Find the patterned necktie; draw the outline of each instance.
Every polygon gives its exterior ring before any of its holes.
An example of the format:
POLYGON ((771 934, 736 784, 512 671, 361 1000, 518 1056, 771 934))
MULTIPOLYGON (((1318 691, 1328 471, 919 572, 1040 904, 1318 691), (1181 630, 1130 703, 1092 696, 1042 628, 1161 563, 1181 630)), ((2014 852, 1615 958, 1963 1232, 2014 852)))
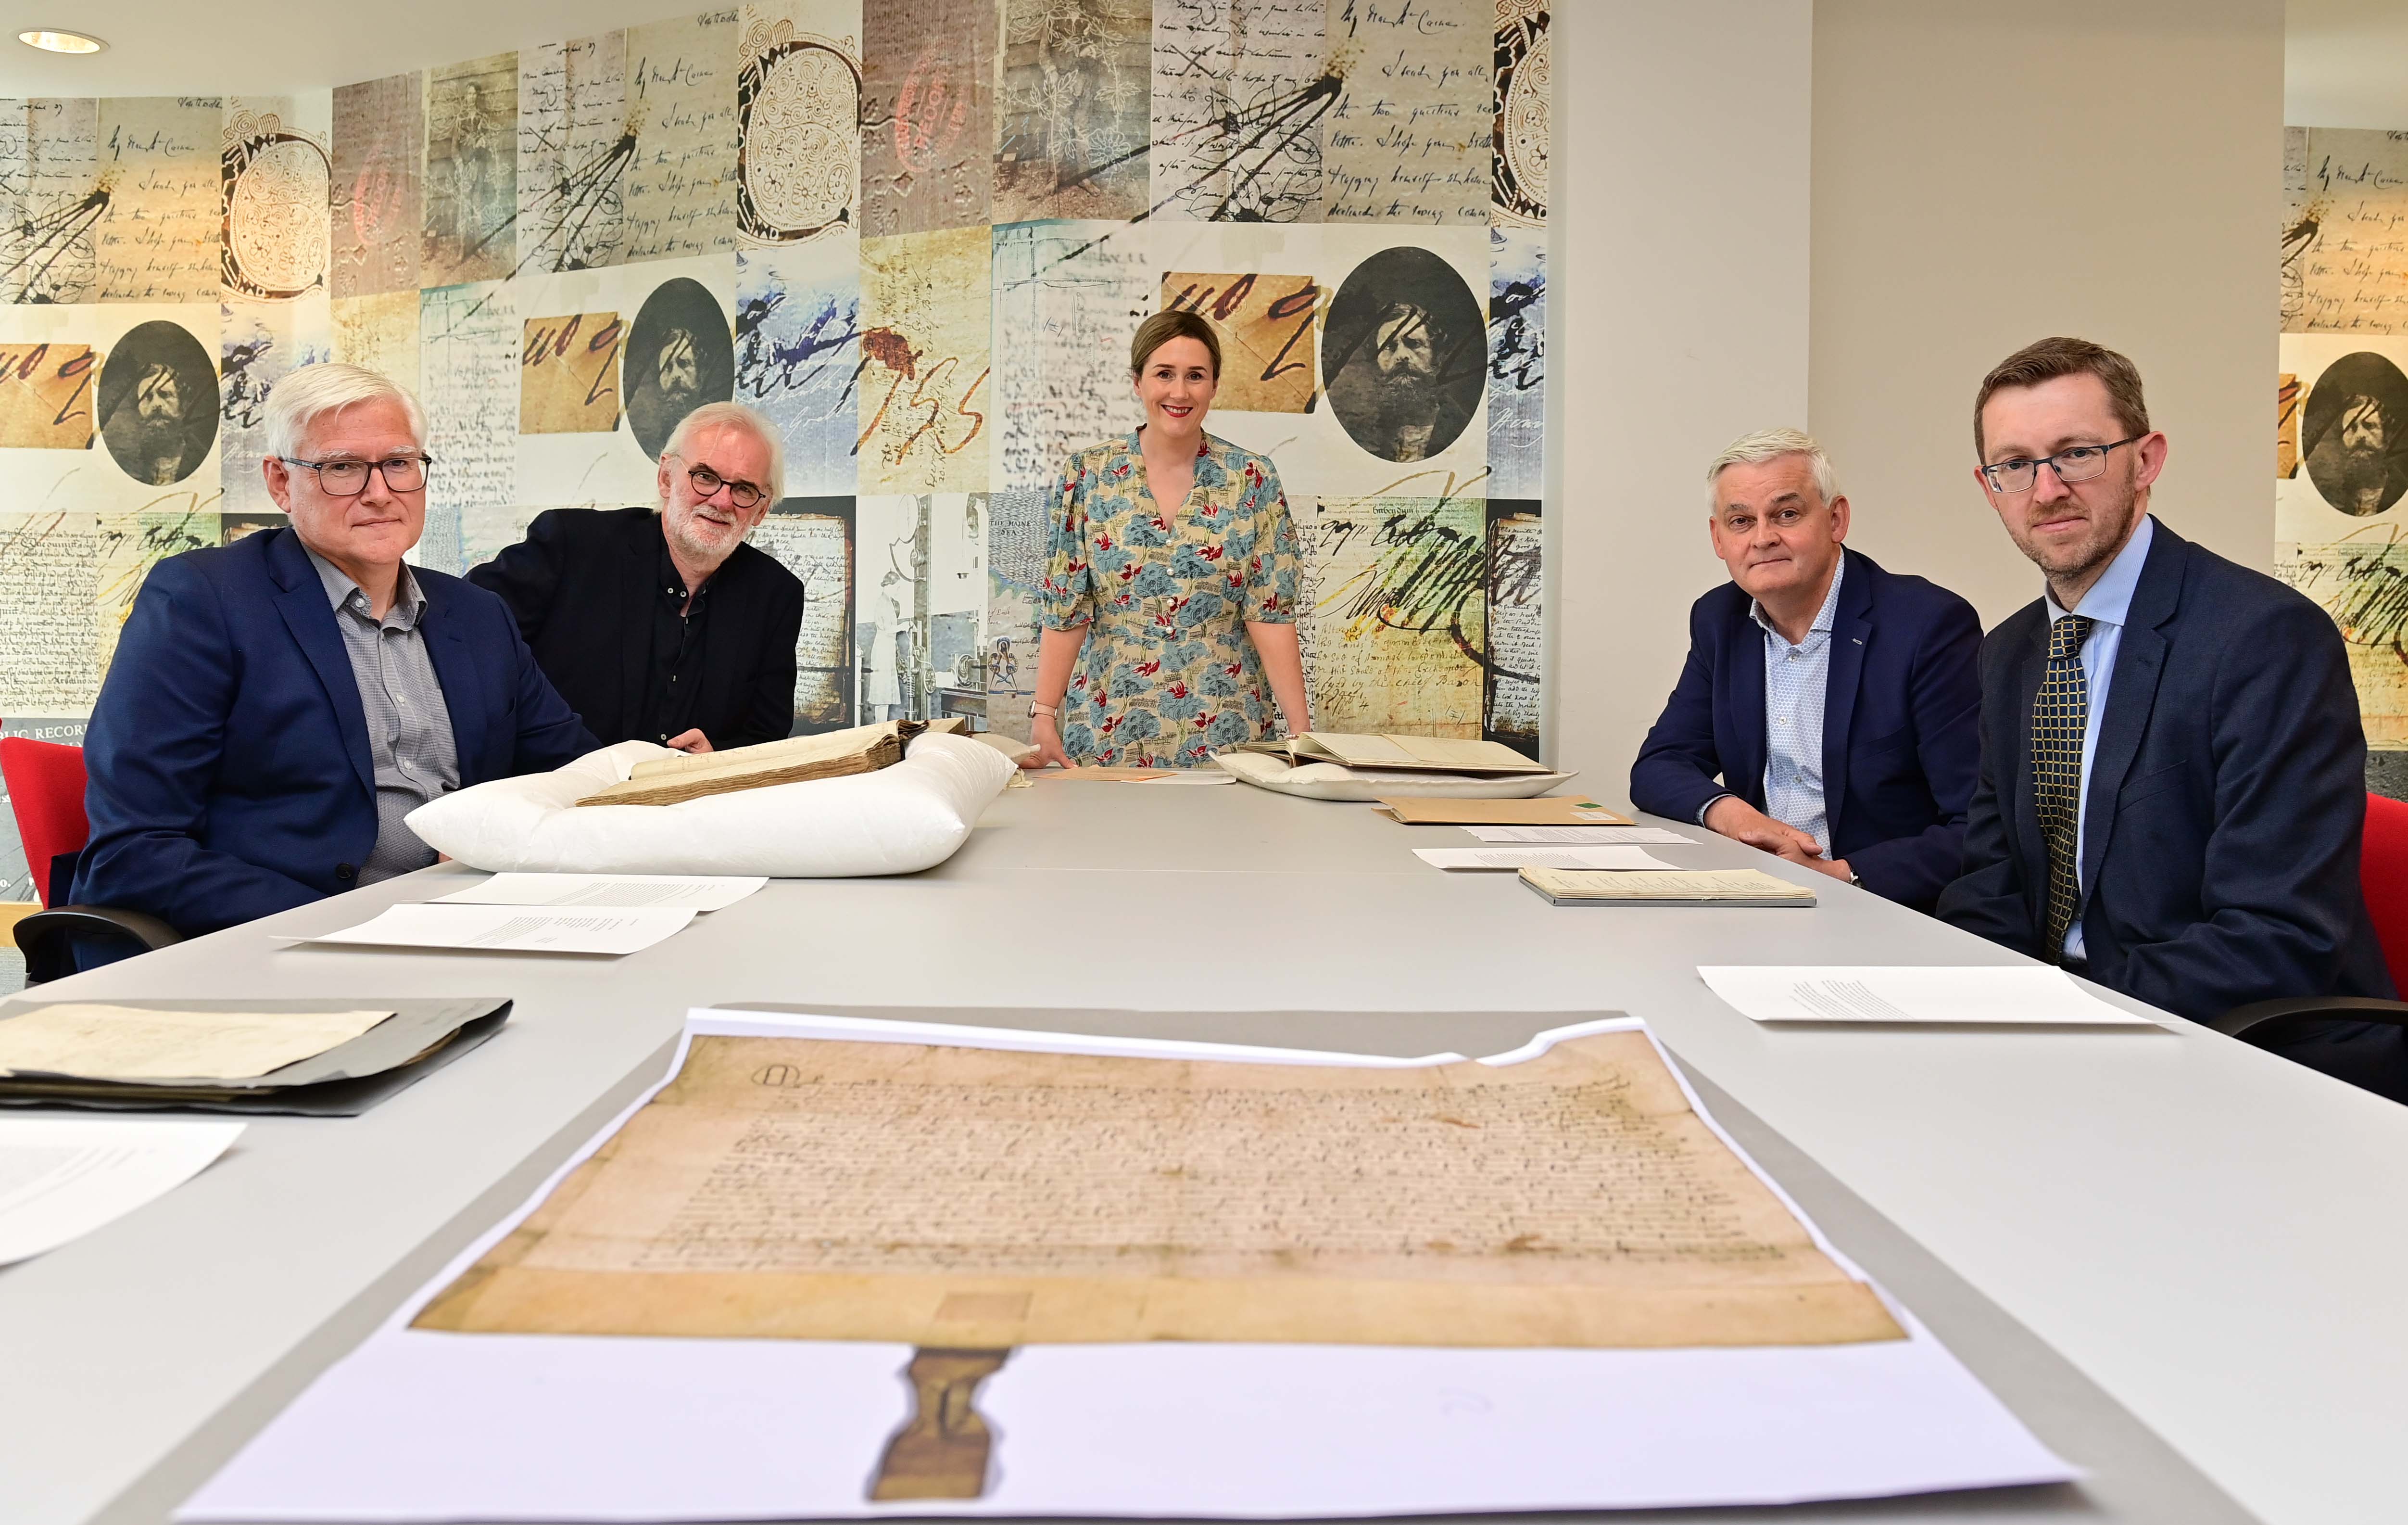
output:
POLYGON ((2081 766, 2087 714, 2087 682, 2078 654, 2096 622, 2091 617, 2066 614, 2051 624, 2047 667, 2033 707, 2031 740, 2038 816, 2047 850, 2049 870, 2044 958, 2057 963, 2079 900, 2078 860, 2081 766))

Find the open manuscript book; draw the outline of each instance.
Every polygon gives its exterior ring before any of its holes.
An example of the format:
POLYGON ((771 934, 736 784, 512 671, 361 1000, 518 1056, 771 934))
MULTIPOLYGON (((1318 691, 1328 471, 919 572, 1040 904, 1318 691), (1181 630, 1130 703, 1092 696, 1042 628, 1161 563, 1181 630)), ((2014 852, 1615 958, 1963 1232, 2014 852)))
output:
POLYGON ((1549 772, 1549 768, 1500 743, 1483 740, 1392 734, 1378 735, 1310 731, 1292 738, 1250 741, 1227 750, 1264 753, 1283 758, 1295 766, 1326 762, 1354 769, 1437 772, 1486 776, 1549 772))
POLYGON ((699 798, 771 785, 866 773, 901 762, 907 742, 925 730, 958 735, 968 724, 958 716, 930 722, 903 720, 703 754, 678 754, 636 764, 628 779, 578 800, 579 805, 666 805, 699 798))

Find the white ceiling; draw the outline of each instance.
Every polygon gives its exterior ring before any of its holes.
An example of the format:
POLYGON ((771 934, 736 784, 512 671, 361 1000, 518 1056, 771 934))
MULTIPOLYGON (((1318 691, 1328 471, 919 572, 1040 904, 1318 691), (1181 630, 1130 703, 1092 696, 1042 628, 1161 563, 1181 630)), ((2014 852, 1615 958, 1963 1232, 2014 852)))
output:
MULTIPOLYGON (((677 0, 0 0, 0 95, 133 95, 185 93, 283 94, 375 78, 673 15, 685 7, 677 0), (16 32, 33 26, 69 27, 98 35, 112 46, 97 56, 74 58, 42 54, 13 42, 16 32)), ((2408 129, 2408 0, 2288 0, 2286 85, 2287 123, 2408 129)))

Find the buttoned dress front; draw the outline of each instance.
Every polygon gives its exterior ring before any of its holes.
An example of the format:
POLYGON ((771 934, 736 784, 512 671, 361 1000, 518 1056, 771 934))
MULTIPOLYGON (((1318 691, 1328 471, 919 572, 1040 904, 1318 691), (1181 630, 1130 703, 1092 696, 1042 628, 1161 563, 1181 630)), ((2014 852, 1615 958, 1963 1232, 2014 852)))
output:
POLYGON ((1148 487, 1139 431, 1072 453, 1066 464, 1053 505, 1039 615, 1047 629, 1089 628, 1059 719, 1064 752, 1077 764, 1193 768, 1209 762, 1213 751, 1271 734, 1277 713, 1245 623, 1291 624, 1296 617, 1298 558, 1295 534, 1275 468, 1268 459, 1206 434, 1199 445, 1191 491, 1175 514, 1166 518, 1148 487))

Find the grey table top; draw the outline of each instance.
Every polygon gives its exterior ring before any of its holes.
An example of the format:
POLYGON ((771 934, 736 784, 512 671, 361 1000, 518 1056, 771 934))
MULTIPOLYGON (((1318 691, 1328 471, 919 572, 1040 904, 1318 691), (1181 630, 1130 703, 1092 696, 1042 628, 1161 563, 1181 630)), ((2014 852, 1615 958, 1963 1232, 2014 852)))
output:
POLYGON ((930 873, 886 880, 781 882, 646 952, 617 960, 287 948, 270 939, 330 929, 457 885, 467 870, 439 868, 42 988, 43 997, 513 995, 515 1017, 486 1047, 357 1119, 261 1118, 221 1163, 164 1200, 0 1279, 0 1519, 31 1522, 159 1519, 293 1395, 657 1074, 688 1006, 738 1003, 985 1007, 1215 1012, 1161 1023, 1164 1035, 1403 1054, 1498 1051, 1498 1013, 1529 1013, 1523 1037, 1555 1013, 1620 1009, 1645 1017, 1688 1065, 2089 1380, 2248 1510, 2272 1522, 2398 1518, 2397 1435, 2408 1431, 2408 1304, 2395 1285, 2408 1255, 2408 1111, 2197 1029, 2010 1032, 1758 1028, 1720 1003, 1694 975, 1698 963, 2000 963, 2013 956, 1862 893, 1717 840, 1658 851, 1682 866, 1762 866, 1823 892, 1815 910, 1553 909, 1506 875, 1440 874, 1411 857, 1411 845, 1469 845, 1459 830, 1401 827, 1361 806, 1302 802, 1248 788, 1050 784, 1004 795, 959 855, 930 873))

